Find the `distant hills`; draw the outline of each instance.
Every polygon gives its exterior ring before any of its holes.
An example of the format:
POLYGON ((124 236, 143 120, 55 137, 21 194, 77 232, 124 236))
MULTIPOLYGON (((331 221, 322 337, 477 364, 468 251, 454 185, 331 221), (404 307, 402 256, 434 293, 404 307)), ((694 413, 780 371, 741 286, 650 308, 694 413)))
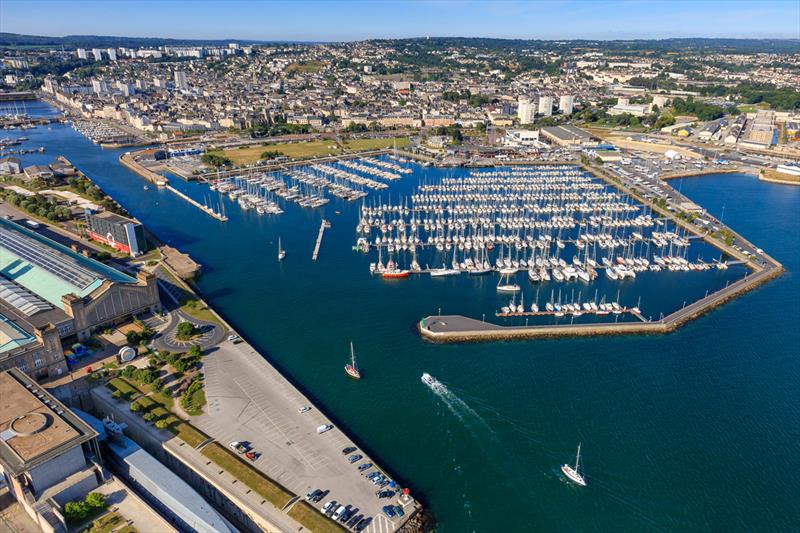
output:
MULTIPOLYGON (((643 51, 695 51, 709 53, 754 53, 758 52, 779 53, 800 53, 800 39, 781 39, 685 38, 613 40, 579 39, 553 40, 485 38, 477 37, 425 37, 427 38, 373 39, 369 42, 416 46, 420 48, 458 46, 492 49, 512 49, 529 48, 553 50, 564 50, 585 47, 632 53, 643 51)), ((255 44, 315 44, 311 41, 280 41, 229 39, 217 40, 85 35, 71 35, 60 37, 28 35, 0 32, 0 47, 51 47, 82 48, 124 47, 129 48, 167 46, 189 46, 194 45, 223 46, 233 42, 242 45, 255 44)))
POLYGON ((268 41, 261 41, 234 39, 218 40, 184 39, 109 36, 87 35, 71 35, 59 37, 28 35, 0 32, 0 46, 51 47, 82 48, 124 47, 128 48, 194 45, 217 46, 226 45, 230 43, 237 43, 241 45, 256 44, 264 44, 268 41))

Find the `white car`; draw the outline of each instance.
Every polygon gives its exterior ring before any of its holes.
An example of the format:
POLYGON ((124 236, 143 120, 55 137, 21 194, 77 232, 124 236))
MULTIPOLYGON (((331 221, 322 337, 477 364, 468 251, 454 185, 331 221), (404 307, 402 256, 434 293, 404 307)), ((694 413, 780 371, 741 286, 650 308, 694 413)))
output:
POLYGON ((311 407, 309 406, 304 406, 298 409, 299 414, 300 413, 304 413, 307 412, 311 410, 311 407))
POLYGON ((344 505, 340 505, 333 515, 332 518, 334 521, 338 521, 341 517, 344 512, 345 512, 346 508, 344 505))
POLYGON ((317 428, 317 432, 320 434, 324 433, 332 429, 333 429, 333 425, 329 424, 326 424, 322 425, 317 428))

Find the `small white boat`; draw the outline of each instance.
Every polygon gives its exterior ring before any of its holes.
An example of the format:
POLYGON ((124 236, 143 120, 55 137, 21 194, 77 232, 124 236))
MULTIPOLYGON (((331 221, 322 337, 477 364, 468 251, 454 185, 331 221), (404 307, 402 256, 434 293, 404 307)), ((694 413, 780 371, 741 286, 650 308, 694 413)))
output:
POLYGON ((279 236, 278 249, 278 260, 280 261, 284 259, 286 255, 286 251, 282 249, 280 237, 279 236))
POLYGON ((562 472, 567 476, 567 478, 579 485, 586 486, 586 482, 583 476, 579 472, 580 450, 581 446, 579 442, 578 450, 577 451, 576 462, 574 467, 568 464, 563 464, 561 467, 562 472))

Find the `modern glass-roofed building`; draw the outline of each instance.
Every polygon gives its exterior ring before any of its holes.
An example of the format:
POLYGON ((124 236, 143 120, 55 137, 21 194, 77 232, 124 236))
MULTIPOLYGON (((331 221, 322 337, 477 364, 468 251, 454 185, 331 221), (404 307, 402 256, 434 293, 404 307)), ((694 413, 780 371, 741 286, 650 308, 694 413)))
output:
POLYGON ((0 219, 0 369, 16 366, 39 377, 61 374, 65 369, 59 339, 74 337, 81 341, 87 339, 95 330, 126 321, 137 314, 160 311, 159 297, 155 276, 141 271, 134 277, 82 255, 29 229, 7 220, 0 219), (24 353, 28 353, 26 360, 11 361, 24 353), (52 360, 56 351, 60 355, 57 362, 52 360), (44 338, 54 335, 56 343, 44 338))

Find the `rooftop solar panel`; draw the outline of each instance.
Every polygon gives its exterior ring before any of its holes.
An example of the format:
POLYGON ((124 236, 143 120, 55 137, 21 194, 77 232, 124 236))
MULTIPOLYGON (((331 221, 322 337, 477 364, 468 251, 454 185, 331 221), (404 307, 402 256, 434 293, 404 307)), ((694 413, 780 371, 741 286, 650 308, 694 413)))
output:
POLYGON ((45 247, 36 241, 15 232, 0 228, 0 247, 6 248, 24 260, 55 275, 81 290, 86 288, 94 282, 97 278, 96 274, 80 265, 71 258, 45 247))

